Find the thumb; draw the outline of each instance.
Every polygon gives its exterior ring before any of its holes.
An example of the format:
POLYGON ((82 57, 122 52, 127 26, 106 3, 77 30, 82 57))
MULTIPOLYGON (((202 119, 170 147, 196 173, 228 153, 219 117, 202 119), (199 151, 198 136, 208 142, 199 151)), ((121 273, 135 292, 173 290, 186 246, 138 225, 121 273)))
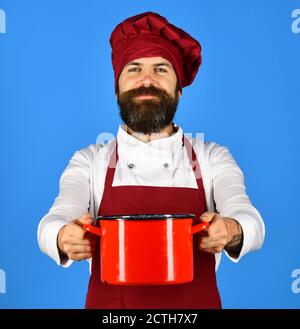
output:
POLYGON ((217 213, 210 212, 207 212, 203 213, 200 217, 201 221, 206 222, 211 222, 216 214, 217 213))
POLYGON ((85 214, 81 217, 80 218, 75 220, 76 223, 81 226, 84 224, 92 224, 94 220, 92 216, 90 215, 92 214, 87 213, 85 214))

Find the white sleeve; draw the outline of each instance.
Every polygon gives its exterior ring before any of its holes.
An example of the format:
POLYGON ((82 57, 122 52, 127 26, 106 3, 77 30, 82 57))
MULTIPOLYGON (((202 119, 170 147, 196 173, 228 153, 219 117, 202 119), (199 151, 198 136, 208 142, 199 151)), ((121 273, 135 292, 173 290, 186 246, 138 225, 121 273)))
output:
POLYGON ((226 147, 222 147, 214 143, 210 155, 212 180, 213 186, 213 192, 216 210, 221 216, 233 218, 239 222, 243 231, 243 245, 238 258, 231 258, 228 253, 224 251, 227 256, 234 262, 238 262, 246 253, 259 249, 263 244, 265 233, 265 228, 264 223, 259 212, 252 204, 246 192, 246 189, 244 183, 244 176, 242 172, 226 147))
POLYGON ((54 260, 59 266, 68 267, 74 262, 71 260, 61 263, 58 251, 57 242, 57 236, 60 228, 72 220, 80 217, 89 211, 90 195, 89 181, 90 177, 90 162, 87 149, 83 149, 75 153, 67 166, 60 179, 59 194, 56 198, 53 205, 49 211, 41 220, 38 227, 37 237, 40 249, 54 260))

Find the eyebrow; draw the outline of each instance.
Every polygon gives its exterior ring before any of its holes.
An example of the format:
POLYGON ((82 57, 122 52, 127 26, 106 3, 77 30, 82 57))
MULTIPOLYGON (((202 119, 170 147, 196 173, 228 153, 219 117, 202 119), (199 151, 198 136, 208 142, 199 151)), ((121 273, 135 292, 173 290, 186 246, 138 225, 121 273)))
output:
POLYGON ((170 68, 172 68, 172 67, 169 63, 164 62, 160 63, 154 64, 154 66, 166 66, 170 68))
MULTIPOLYGON (((156 67, 161 66, 165 66, 171 68, 173 67, 168 63, 166 62, 160 62, 162 63, 157 63, 152 65, 156 67)), ((143 66, 143 64, 138 62, 131 62, 127 64, 126 63, 125 67, 132 65, 139 66, 143 66)))

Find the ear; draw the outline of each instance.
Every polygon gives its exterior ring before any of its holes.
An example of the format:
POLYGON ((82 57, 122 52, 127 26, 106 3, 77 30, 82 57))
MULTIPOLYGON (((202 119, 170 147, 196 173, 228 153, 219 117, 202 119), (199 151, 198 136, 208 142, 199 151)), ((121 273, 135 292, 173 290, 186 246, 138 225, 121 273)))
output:
POLYGON ((180 98, 182 96, 182 92, 180 91, 178 91, 178 97, 180 98))

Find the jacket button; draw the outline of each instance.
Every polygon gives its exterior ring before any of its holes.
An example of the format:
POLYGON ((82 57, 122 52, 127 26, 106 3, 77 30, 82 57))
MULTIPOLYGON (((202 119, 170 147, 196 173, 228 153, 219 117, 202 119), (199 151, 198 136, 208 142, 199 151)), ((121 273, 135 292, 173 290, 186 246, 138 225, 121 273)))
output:
POLYGON ((164 168, 168 168, 169 166, 169 164, 168 163, 164 163, 163 167, 164 165, 164 168))
POLYGON ((132 163, 130 163, 129 165, 128 163, 128 168, 131 169, 135 167, 136 166, 132 163))

